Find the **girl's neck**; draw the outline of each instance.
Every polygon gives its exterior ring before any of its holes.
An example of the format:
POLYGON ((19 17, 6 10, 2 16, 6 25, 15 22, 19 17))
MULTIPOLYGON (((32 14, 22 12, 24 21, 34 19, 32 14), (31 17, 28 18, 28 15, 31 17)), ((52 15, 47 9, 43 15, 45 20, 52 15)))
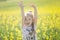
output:
POLYGON ((28 26, 32 26, 30 25, 28 25, 26 24, 24 25, 28 27, 28 26))

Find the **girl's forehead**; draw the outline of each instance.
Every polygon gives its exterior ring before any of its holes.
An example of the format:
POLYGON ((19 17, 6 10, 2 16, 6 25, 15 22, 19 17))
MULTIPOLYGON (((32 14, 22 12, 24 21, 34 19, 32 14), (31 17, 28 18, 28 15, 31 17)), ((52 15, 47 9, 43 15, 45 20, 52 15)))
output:
POLYGON ((26 16, 31 17, 33 17, 32 13, 30 16, 29 14, 26 16))
POLYGON ((32 19, 32 17, 27 17, 26 15, 25 19, 32 19))
POLYGON ((27 16, 27 18, 34 18, 31 16, 27 16))

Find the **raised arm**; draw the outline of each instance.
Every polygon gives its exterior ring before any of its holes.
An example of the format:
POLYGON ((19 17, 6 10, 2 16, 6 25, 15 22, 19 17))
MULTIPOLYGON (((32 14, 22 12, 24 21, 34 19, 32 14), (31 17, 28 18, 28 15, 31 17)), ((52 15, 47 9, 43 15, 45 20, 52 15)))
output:
POLYGON ((35 19, 34 17, 35 21, 34 23, 36 24, 37 22, 37 9, 35 5, 33 4, 30 5, 34 8, 34 15, 35 19))
POLYGON ((24 23, 24 16, 25 18, 24 13, 24 6, 22 1, 21 0, 19 7, 20 5, 22 17, 22 27, 24 23))

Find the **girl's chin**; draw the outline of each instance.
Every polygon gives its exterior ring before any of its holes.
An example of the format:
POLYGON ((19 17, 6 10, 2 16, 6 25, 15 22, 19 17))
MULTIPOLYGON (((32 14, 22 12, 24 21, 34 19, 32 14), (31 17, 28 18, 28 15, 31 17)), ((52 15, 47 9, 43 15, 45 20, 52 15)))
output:
POLYGON ((29 24, 24 24, 27 26, 32 26, 29 24))

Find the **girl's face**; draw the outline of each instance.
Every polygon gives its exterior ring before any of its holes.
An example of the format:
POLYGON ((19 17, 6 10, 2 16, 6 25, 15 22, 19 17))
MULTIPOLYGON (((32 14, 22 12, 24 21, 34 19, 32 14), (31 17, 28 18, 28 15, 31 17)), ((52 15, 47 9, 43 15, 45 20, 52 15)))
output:
POLYGON ((32 24, 33 18, 30 16, 26 16, 25 19, 25 21, 24 21, 26 25, 30 25, 29 26, 32 24))

